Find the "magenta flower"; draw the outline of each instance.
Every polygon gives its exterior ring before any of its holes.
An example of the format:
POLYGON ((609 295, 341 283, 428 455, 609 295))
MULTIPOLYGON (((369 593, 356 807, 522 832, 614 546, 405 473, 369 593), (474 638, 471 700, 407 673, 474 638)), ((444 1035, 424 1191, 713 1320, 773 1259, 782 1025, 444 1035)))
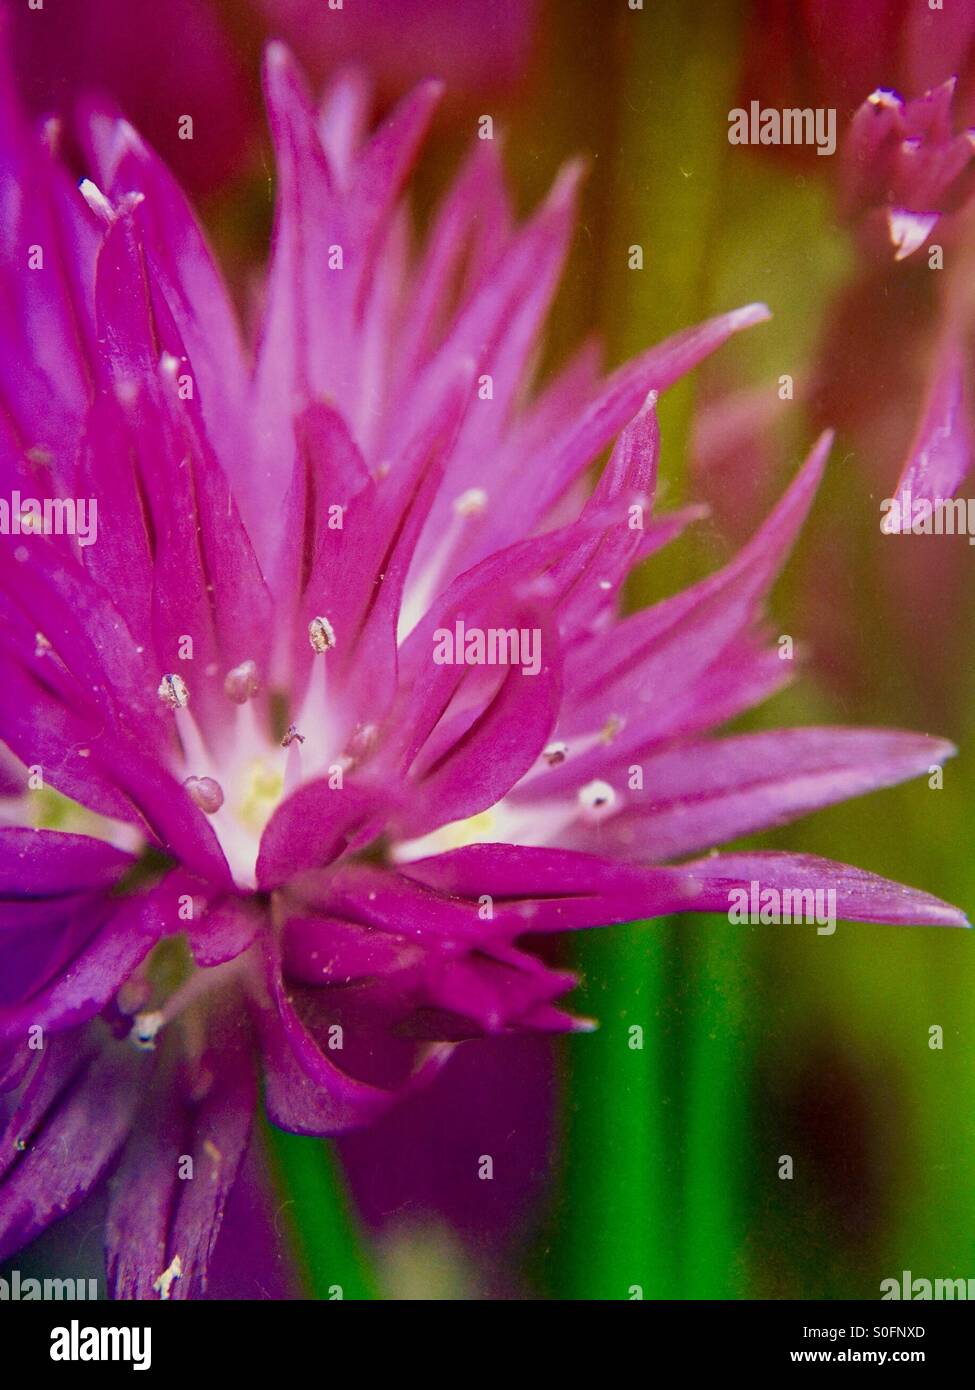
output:
POLYGON ((317 0, 254 0, 255 8, 264 15, 267 31, 285 38, 313 72, 327 72, 346 62, 368 62, 369 70, 395 90, 430 72, 431 55, 436 54, 436 71, 449 82, 453 94, 512 85, 524 72, 529 62, 539 8, 535 0, 496 0, 488 7, 475 0, 397 0, 393 5, 380 0, 355 0, 336 10, 317 0))
MULTIPOLYGON (((165 5, 141 6, 137 24, 129 0, 87 0, 82 4, 50 4, 38 10, 25 3, 5 6, 2 23, 9 27, 14 65, 22 81, 22 97, 30 109, 46 116, 53 108, 69 116, 78 101, 104 92, 127 112, 196 192, 207 194, 236 171, 241 155, 257 131, 253 98, 239 46, 231 38, 222 7, 213 0, 171 0, 165 5), (187 116, 194 122, 190 141, 182 124, 187 116)), ((239 33, 249 26, 238 17, 239 33)))
POLYGON ((16 758, 23 795, 7 799, 0 841, 0 1050, 9 1104, 0 1157, 0 1256, 21 1246, 113 1173, 106 1241, 111 1288, 120 1297, 197 1295, 248 1136, 259 1075, 271 1120, 297 1133, 333 1135, 367 1123, 438 1071, 456 1044, 474 1036, 587 1028, 560 1004, 574 980, 532 953, 533 936, 682 911, 727 912, 731 892, 834 890, 838 916, 873 922, 963 924, 961 913, 928 895, 838 864, 776 852, 709 853, 717 844, 926 770, 953 751, 937 739, 883 730, 808 728, 712 738, 709 732, 781 687, 788 670, 762 629, 763 602, 809 506, 829 448, 825 437, 760 530, 724 570, 638 614, 621 617, 620 588, 631 566, 662 547, 691 517, 652 514, 658 451, 654 396, 766 310, 754 305, 685 331, 603 379, 585 352, 540 391, 527 388, 572 223, 574 169, 523 227, 513 223, 493 144, 480 142, 415 252, 400 197, 438 89, 418 88, 370 138, 361 88, 343 81, 316 112, 284 49, 271 46, 265 79, 279 172, 277 220, 261 330, 252 363, 204 242, 166 169, 123 120, 96 115, 85 132, 91 178, 76 188, 3 91, 4 240, 1 390, 5 495, 18 500, 0 544, 3 660, 0 731, 16 758), (97 502, 97 534, 49 534, 54 502, 97 502), (580 490, 588 465, 615 440, 610 460, 590 498, 580 490), (57 789, 57 828, 27 828, 51 799, 57 789))
MULTIPOLYGON (((914 93, 936 88, 955 73, 959 79, 960 120, 968 124, 975 120, 975 13, 969 5, 902 4, 886 0, 817 0, 796 5, 793 0, 751 0, 744 49, 743 98, 759 98, 764 105, 777 107, 836 106, 841 124, 851 117, 868 93, 879 87, 914 93)), ((807 146, 782 147, 781 152, 791 157, 816 156, 807 146)))
MULTIPOLYGON (((762 155, 807 162, 817 177, 834 177, 840 214, 854 228, 861 252, 855 272, 830 309, 808 400, 855 450, 881 500, 886 532, 951 530, 946 501, 955 498, 972 469, 975 428, 971 391, 970 235, 975 187, 975 7, 893 4, 888 0, 818 0, 797 5, 790 0, 752 0, 738 100, 775 108, 835 108, 841 136, 836 161, 818 158, 815 146, 761 146, 762 155)), ((906 638, 919 650, 928 689, 950 689, 940 678, 946 639, 957 616, 967 578, 966 553, 897 542, 878 560, 880 587, 890 594, 890 621, 896 626, 919 604, 935 619, 906 638)), ((839 570, 814 592, 835 652, 847 645, 837 630, 835 597, 851 582, 845 555, 837 554, 839 570)), ((842 686, 855 689, 860 662, 851 648, 840 660, 842 686)), ((755 411, 752 431, 760 437, 765 423, 755 411)))
POLYGON ((529 65, 537 23, 537 0, 495 0, 487 7, 478 0, 350 0, 338 10, 324 0, 178 0, 141 7, 138 24, 133 22, 132 0, 89 0, 34 9, 25 1, 7 6, 2 22, 9 24, 15 65, 22 78, 22 96, 30 109, 45 116, 52 108, 69 115, 95 92, 114 100, 193 192, 207 197, 256 159, 262 132, 255 90, 256 57, 265 38, 284 37, 315 77, 322 78, 341 67, 364 63, 389 98, 436 70, 460 101, 473 101, 515 86, 529 65), (187 139, 186 118, 192 120, 192 139, 187 139))
POLYGON ((912 254, 929 240, 943 213, 959 210, 975 190, 975 129, 954 133, 951 110, 956 80, 951 79, 919 99, 905 102, 895 91, 879 89, 870 94, 854 116, 843 147, 843 201, 847 216, 860 218, 871 232, 880 224, 879 244, 891 248, 899 261, 912 254))

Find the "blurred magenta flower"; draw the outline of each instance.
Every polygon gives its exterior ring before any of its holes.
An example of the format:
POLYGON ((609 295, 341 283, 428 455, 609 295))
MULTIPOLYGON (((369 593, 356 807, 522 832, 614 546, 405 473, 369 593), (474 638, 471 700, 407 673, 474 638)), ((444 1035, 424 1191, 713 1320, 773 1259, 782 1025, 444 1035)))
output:
MULTIPOLYGON (((880 87, 916 95, 938 87, 949 77, 958 76, 957 116, 961 123, 975 123, 975 12, 969 4, 947 4, 936 10, 926 3, 909 4, 899 0, 757 0, 751 0, 745 36, 742 95, 774 107, 836 106, 841 127, 870 93, 880 87)), ((815 155, 815 148, 783 145, 779 152, 793 159, 815 155)))
POLYGON ((918 99, 906 102, 895 92, 878 88, 865 100, 853 118, 843 149, 842 200, 847 217, 864 219, 873 233, 875 220, 881 224, 879 237, 871 237, 867 244, 893 250, 898 261, 914 253, 929 240, 943 213, 959 210, 975 190, 975 129, 954 133, 951 103, 956 84, 953 78, 918 99))
POLYGON ((137 23, 130 0, 85 0, 84 4, 50 5, 38 11, 25 4, 11 4, 9 17, 14 61, 20 78, 23 98, 38 116, 56 111, 71 117, 77 102, 95 93, 107 95, 146 133, 183 181, 199 193, 210 191, 233 173, 258 124, 245 64, 231 39, 221 7, 215 0, 171 0, 165 5, 140 5, 137 23), (188 115, 193 121, 191 141, 181 135, 180 120, 188 115))
POLYGON ((603 378, 586 352, 534 394, 527 386, 573 223, 574 167, 524 226, 513 219, 493 141, 478 142, 420 247, 413 249, 402 194, 439 89, 421 85, 369 136, 364 86, 343 78, 316 111, 286 50, 271 45, 265 79, 278 168, 277 215, 261 332, 251 361, 213 260, 170 173, 124 119, 93 113, 84 134, 91 174, 77 189, 58 163, 52 126, 36 139, 3 81, 0 144, 4 172, 1 465, 9 498, 97 501, 100 521, 93 544, 19 524, 0 540, 0 608, 5 665, 0 732, 22 763, 22 786, 57 788, 61 828, 28 828, 30 797, 7 802, 0 838, 0 1049, 8 1098, 0 1164, 0 1255, 20 1247, 114 1172, 106 1234, 111 1288, 119 1297, 197 1296, 248 1136, 259 1073, 270 1119, 296 1133, 336 1135, 373 1121, 435 1074, 464 1038, 586 1028, 559 1004, 575 981, 531 948, 537 936, 680 911, 727 912, 732 889, 835 890, 838 916, 868 921, 963 924, 961 913, 932 897, 841 864, 776 852, 707 853, 720 843, 926 770, 953 751, 935 738, 877 729, 802 728, 711 739, 710 731, 781 687, 790 668, 766 642, 763 603, 808 509, 829 449, 825 436, 769 518, 725 569, 640 613, 621 617, 620 590, 631 567, 674 537, 693 514, 653 515, 658 452, 655 396, 766 310, 752 305, 685 331, 603 378), (617 441, 592 496, 581 487, 589 464, 617 441))
POLYGON ((893 495, 902 500, 896 530, 908 530, 917 502, 935 506, 954 496, 970 469, 975 428, 969 395, 971 302, 963 287, 972 266, 964 243, 973 223, 966 213, 975 192, 975 128, 954 133, 952 105, 957 81, 952 78, 917 100, 905 102, 894 92, 879 90, 871 94, 854 117, 844 149, 842 200, 846 215, 859 219, 860 234, 867 250, 894 255, 899 262, 929 247, 927 271, 942 272, 943 284, 932 308, 924 399, 893 495), (959 213, 949 226, 942 215, 959 213))
MULTIPOLYGON (((827 313, 807 392, 814 418, 839 430, 880 499, 898 499, 898 518, 918 507, 934 513, 958 493, 971 471, 973 456, 971 254, 975 181, 975 7, 908 5, 895 0, 752 0, 745 32, 740 98, 779 108, 836 107, 840 137, 836 161, 816 158, 815 146, 763 147, 761 154, 806 163, 810 175, 832 178, 838 214, 854 231, 858 252, 854 270, 827 313)), ((873 580, 889 601, 886 619, 918 655, 916 670, 930 698, 945 701, 942 717, 956 719, 948 644, 967 592, 967 544, 915 536, 908 542, 885 540, 873 559, 873 580)), ((856 582, 850 547, 838 547, 831 570, 812 584, 808 616, 834 676, 847 694, 868 678, 845 595, 856 582)), ((751 431, 759 439, 764 423, 756 414, 751 431)))
POLYGON ((363 63, 389 97, 433 73, 450 82, 452 94, 462 99, 506 89, 523 76, 531 55, 537 8, 534 0, 494 0, 486 7, 477 0, 351 0, 337 10, 325 0, 176 0, 167 4, 142 6, 135 24, 130 0, 94 0, 33 10, 25 2, 9 5, 14 55, 24 99, 36 114, 73 113, 76 103, 96 93, 110 98, 156 147, 184 185, 202 197, 248 166, 263 132, 251 75, 264 39, 286 38, 310 72, 321 79, 342 65, 363 63), (193 120, 191 140, 184 123, 187 116, 193 120))
POLYGON ((395 90, 435 71, 457 95, 468 89, 493 89, 509 85, 523 74, 529 62, 538 6, 534 0, 494 0, 488 7, 477 0, 351 0, 337 10, 321 0, 254 0, 265 16, 267 32, 290 43, 307 68, 321 76, 343 63, 367 63, 370 72, 395 90))

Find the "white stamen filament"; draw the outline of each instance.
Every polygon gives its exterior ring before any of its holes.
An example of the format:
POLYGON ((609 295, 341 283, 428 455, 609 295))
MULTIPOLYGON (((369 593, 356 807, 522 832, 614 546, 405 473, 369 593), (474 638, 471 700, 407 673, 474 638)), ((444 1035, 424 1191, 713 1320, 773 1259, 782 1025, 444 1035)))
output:
POLYGON ((443 588, 442 577, 448 574, 453 555, 462 541, 472 519, 481 516, 487 507, 488 495, 483 489, 474 487, 466 490, 454 500, 452 517, 423 571, 409 586, 402 603, 397 638, 401 644, 427 611, 436 595, 443 588))
POLYGON ((185 706, 174 710, 174 719, 183 750, 184 765, 187 770, 206 768, 211 760, 197 722, 190 709, 185 706))
POLYGON ((306 778, 317 774, 329 765, 332 754, 335 733, 328 702, 327 656, 324 652, 313 657, 310 676, 305 694, 295 722, 297 728, 308 732, 309 742, 304 754, 304 774, 306 778))
POLYGON ((189 1006, 249 967, 246 954, 219 965, 204 969, 196 968, 165 1002, 160 1009, 138 1013, 135 1017, 129 1037, 133 1044, 141 1050, 154 1050, 156 1037, 164 1027, 170 1024, 189 1006))
POLYGON ((259 722, 256 703, 253 699, 249 699, 238 705, 235 719, 234 742, 236 747, 244 749, 252 749, 263 745, 266 741, 265 736, 259 722))
POLYGON ((284 778, 284 797, 288 796, 300 786, 303 779, 302 768, 302 740, 296 736, 288 742, 284 778))
POLYGON ((115 211, 110 201, 92 180, 83 177, 78 186, 81 194, 88 206, 102 222, 109 226, 115 218, 115 211))

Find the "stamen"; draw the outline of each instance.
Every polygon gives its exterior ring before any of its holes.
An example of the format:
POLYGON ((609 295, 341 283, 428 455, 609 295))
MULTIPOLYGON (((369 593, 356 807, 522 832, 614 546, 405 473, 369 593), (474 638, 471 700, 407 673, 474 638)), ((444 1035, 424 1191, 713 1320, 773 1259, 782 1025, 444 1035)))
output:
POLYGON ((153 1289, 159 1293, 161 1301, 169 1301, 171 1294, 171 1286, 182 1276, 182 1262, 178 1253, 167 1268, 153 1281, 153 1289))
POLYGON ((296 727, 293 723, 289 728, 282 742, 282 746, 287 749, 287 755, 284 779, 284 796, 288 796, 302 783, 302 764, 301 747, 304 742, 304 736, 299 733, 296 727))
POLYGON ((134 1046, 141 1050, 155 1050, 155 1039, 165 1020, 162 1011, 153 1011, 138 1013, 133 1022, 129 1037, 134 1046))
POLYGON ((542 752, 542 757, 549 766, 558 766, 566 760, 569 750, 568 744, 562 741, 554 741, 545 747, 542 752))
POLYGON ((604 781, 597 779, 580 788, 578 794, 578 801, 584 817, 588 820, 597 821, 612 813, 616 802, 616 793, 612 786, 604 781))
POLYGON ((486 508, 488 500, 488 495, 484 489, 477 487, 471 487, 461 494, 454 500, 453 509, 457 516, 466 518, 481 514, 486 508))
POLYGON ((181 709, 187 707, 189 700, 189 691, 182 677, 177 674, 170 673, 163 676, 158 688, 157 693, 160 699, 174 709, 181 709))
POLYGON ((323 616, 317 616, 309 623, 308 632, 309 640, 313 650, 317 654, 325 653, 336 645, 336 638, 334 630, 328 619, 323 616))
POLYGON ((377 742, 379 730, 375 724, 371 723, 364 724, 360 723, 355 728, 348 741, 343 757, 349 769, 355 768, 371 754, 377 742))
POLYGON ((227 673, 224 683, 224 691, 228 698, 238 705, 244 704, 256 694, 259 688, 257 664, 249 658, 232 669, 227 673))
POLYGON ((186 778, 183 784, 191 798, 199 808, 207 814, 212 815, 219 811, 224 802, 224 794, 221 786, 215 779, 206 776, 202 777, 191 776, 186 778))
POLYGON ((603 742, 608 744, 612 742, 623 727, 623 721, 617 714, 611 714, 600 732, 600 738, 603 742))
POLYGON ((234 977, 241 969, 243 957, 238 957, 217 967, 195 970, 170 996, 159 1010, 141 1013, 136 1016, 130 1036, 134 1044, 144 1050, 152 1050, 155 1045, 155 1038, 163 1027, 169 1025, 191 1005, 234 977))
POLYGON ((109 200, 93 181, 87 178, 82 178, 78 185, 79 191, 89 207, 104 224, 109 225, 115 220, 115 210, 109 200))

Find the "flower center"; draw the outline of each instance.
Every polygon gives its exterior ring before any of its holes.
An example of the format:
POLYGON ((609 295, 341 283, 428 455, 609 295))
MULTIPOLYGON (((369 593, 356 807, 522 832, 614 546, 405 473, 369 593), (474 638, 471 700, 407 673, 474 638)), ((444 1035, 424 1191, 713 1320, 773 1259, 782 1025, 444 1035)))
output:
POLYGON ((258 838, 283 797, 285 784, 283 767, 272 766, 267 760, 259 758, 249 764, 245 771, 240 798, 231 804, 237 819, 245 828, 258 838))
POLYGON ((257 699, 260 692, 260 674, 254 660, 246 660, 227 673, 223 688, 228 701, 228 716, 236 720, 231 747, 218 768, 193 715, 191 686, 176 673, 163 674, 158 687, 159 698, 172 712, 183 753, 182 781, 188 796, 209 817, 236 880, 241 887, 254 888, 261 835, 279 804, 310 776, 320 776, 328 766, 333 740, 326 697, 325 658, 336 643, 336 634, 327 616, 317 615, 308 625, 308 640, 316 659, 301 709, 281 740, 272 739, 267 723, 258 718, 257 699), (307 743, 301 728, 315 729, 316 737, 307 743))

